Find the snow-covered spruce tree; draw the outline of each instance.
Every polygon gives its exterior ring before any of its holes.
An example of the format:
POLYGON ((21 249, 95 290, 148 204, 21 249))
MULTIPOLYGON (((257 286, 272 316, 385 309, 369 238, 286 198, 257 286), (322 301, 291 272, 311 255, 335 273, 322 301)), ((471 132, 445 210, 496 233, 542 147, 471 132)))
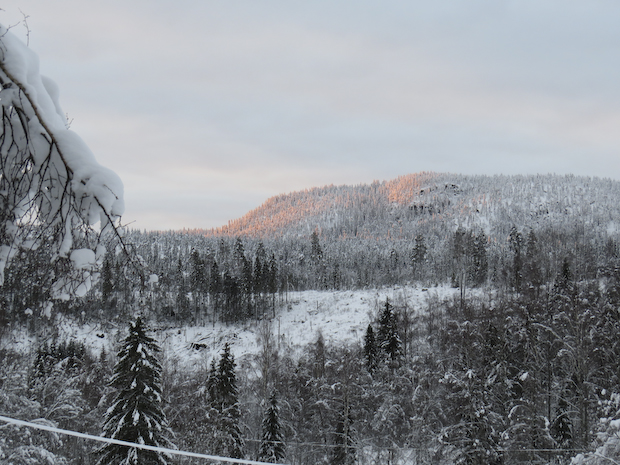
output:
POLYGON ((43 266, 51 268, 44 276, 41 309, 48 313, 52 305, 42 303, 49 299, 84 295, 92 285, 95 276, 93 272, 103 258, 106 250, 101 241, 107 230, 117 235, 116 224, 124 209, 122 183, 115 173, 99 165, 81 138, 67 128, 67 120, 58 102, 58 88, 53 81, 39 74, 39 61, 36 55, 5 27, 0 26, 0 104, 2 124, 0 135, 0 287, 4 282, 10 265, 19 268, 34 263, 37 268, 43 266))
POLYGON ((286 454, 286 447, 284 441, 279 407, 277 403, 277 396, 275 390, 270 397, 268 408, 266 409, 264 418, 262 424, 263 433, 259 453, 258 460, 271 463, 275 463, 282 462, 286 454))
POLYGON ((379 318, 379 327, 377 341, 379 347, 387 357, 389 365, 393 368, 396 368, 400 365, 402 357, 402 343, 397 328, 397 319, 392 306, 387 298, 386 300, 384 308, 379 318))
POLYGON ((559 449, 572 449, 573 445, 573 425, 572 420, 570 417, 570 405, 567 398, 570 393, 569 389, 565 389, 558 398, 556 409, 556 416, 551 425, 550 432, 557 444, 559 449))
POLYGON ((212 442, 209 446, 212 454, 235 458, 242 458, 244 445, 240 428, 240 419, 241 415, 238 400, 238 390, 235 369, 236 365, 228 343, 226 343, 216 370, 211 369, 207 382, 207 389, 210 407, 208 411, 210 426, 213 432, 212 442))
MULTIPOLYGON (((160 384, 161 366, 155 355, 160 349, 155 339, 148 336, 142 320, 138 318, 135 323, 130 323, 129 334, 123 342, 110 384, 117 392, 113 405, 107 410, 103 430, 103 436, 109 438, 140 444, 170 448, 174 447, 169 438, 171 435, 165 415, 162 409, 162 396, 160 384)), ((99 449, 96 453, 99 458, 98 465, 164 465, 168 463, 168 455, 158 452, 113 444, 107 444, 99 449)))

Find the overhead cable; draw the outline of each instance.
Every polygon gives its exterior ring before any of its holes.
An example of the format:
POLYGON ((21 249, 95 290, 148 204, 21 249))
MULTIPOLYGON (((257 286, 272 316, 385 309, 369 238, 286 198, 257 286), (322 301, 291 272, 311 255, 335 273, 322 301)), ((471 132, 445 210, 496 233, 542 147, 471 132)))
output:
MULTIPOLYGON (((265 462, 247 460, 236 458, 224 457, 202 454, 197 453, 135 443, 109 438, 82 433, 53 427, 36 423, 0 416, 0 420, 7 423, 60 434, 112 444, 120 445, 163 453, 203 459, 231 463, 247 465, 275 465, 265 462)), ((284 464, 275 464, 278 465, 286 465, 284 464)))

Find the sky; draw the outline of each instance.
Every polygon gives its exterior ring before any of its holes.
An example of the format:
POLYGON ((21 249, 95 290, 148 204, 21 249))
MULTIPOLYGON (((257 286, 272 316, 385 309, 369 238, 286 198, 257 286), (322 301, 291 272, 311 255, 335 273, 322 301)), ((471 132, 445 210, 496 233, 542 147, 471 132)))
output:
POLYGON ((0 20, 39 54, 41 72, 59 84, 61 105, 71 121, 71 128, 85 140, 101 164, 115 170, 124 181, 126 209, 122 222, 135 229, 158 230, 217 227, 244 215, 274 195, 325 185, 370 183, 422 171, 474 174, 572 174, 620 179, 620 3, 615 0, 380 0, 199 0, 3 0, 0 20))

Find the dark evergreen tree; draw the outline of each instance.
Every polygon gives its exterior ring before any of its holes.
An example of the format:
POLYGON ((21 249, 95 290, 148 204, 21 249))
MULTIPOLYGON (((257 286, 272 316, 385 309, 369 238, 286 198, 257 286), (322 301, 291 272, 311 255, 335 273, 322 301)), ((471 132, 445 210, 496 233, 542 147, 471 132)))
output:
POLYGON ((190 281, 191 291, 196 294, 200 295, 207 291, 207 280, 206 275, 205 264, 197 250, 193 249, 190 255, 190 281))
POLYGON ((175 271, 174 282, 177 286, 181 287, 181 286, 185 287, 185 273, 184 269, 185 269, 181 256, 179 254, 179 257, 177 261, 177 266, 175 271))
POLYGON ((543 283, 543 278, 539 263, 540 259, 539 253, 538 240, 534 231, 531 229, 527 237, 525 261, 523 269, 523 279, 527 290, 531 298, 537 298, 540 293, 540 288, 543 283))
POLYGON ((244 257, 242 267, 243 273, 241 281, 241 298, 244 304, 244 308, 245 314, 242 314, 241 317, 249 316, 252 314, 251 310, 253 298, 254 282, 252 267, 251 261, 244 257))
POLYGON ((424 269, 424 264, 426 263, 428 250, 426 246, 424 236, 418 233, 415 238, 414 248, 411 253, 411 263, 413 270, 413 275, 414 279, 420 279, 421 276, 424 269))
POLYGON ((314 360, 313 365, 313 369, 312 373, 313 377, 317 379, 325 377, 325 371, 327 359, 326 354, 326 348, 324 338, 321 331, 319 331, 316 342, 312 345, 310 351, 312 359, 314 360))
POLYGON ((316 289, 325 289, 327 285, 327 260, 325 259, 323 249, 319 241, 319 236, 317 231, 313 231, 310 237, 311 246, 310 257, 309 284, 316 289))
POLYGON ((211 453, 217 455, 242 459, 244 444, 241 433, 240 424, 241 414, 238 399, 238 390, 235 369, 236 365, 228 343, 226 343, 215 373, 211 370, 207 385, 207 389, 209 396, 210 410, 209 417, 214 433, 211 453))
POLYGON ((372 374, 376 370, 379 356, 376 339, 375 340, 374 331, 371 324, 369 324, 366 331, 364 338, 364 356, 366 364, 368 371, 372 374))
POLYGON ((270 397, 268 408, 266 409, 264 418, 262 424, 262 428, 263 432, 260 447, 258 460, 271 463, 275 463, 282 462, 286 455, 286 450, 282 428, 279 406, 278 407, 276 392, 274 391, 270 397))
POLYGON ((211 267, 209 286, 209 291, 213 298, 221 293, 221 277, 217 261, 213 259, 211 267))
POLYGON ((389 299, 386 299, 385 305, 379 319, 379 328, 377 340, 378 346, 389 359, 392 367, 399 366, 402 355, 402 343, 397 328, 397 319, 393 310, 393 306, 389 303, 389 299))
POLYGON ((269 265, 268 265, 266 252, 263 243, 259 242, 255 256, 254 267, 254 277, 253 275, 254 283, 254 292, 258 294, 262 294, 267 291, 268 283, 269 265))
POLYGON ((235 243, 233 247, 233 262, 234 268, 233 273, 237 278, 241 278, 243 275, 243 270, 244 266, 247 261, 245 254, 245 248, 243 243, 240 237, 235 238, 235 243))
POLYGON ((481 230, 479 233, 472 236, 472 241, 471 245, 472 249, 472 260, 471 267, 469 272, 471 281, 473 286, 481 286, 486 282, 488 273, 488 263, 486 247, 487 245, 487 237, 481 230))
POLYGON ((522 256, 523 240, 522 234, 513 225, 509 237, 509 244, 513 254, 513 257, 511 271, 511 285, 518 293, 521 289, 523 274, 523 258, 522 256))
POLYGON ((277 291, 277 281, 278 267, 275 255, 273 252, 269 261, 269 270, 267 282, 268 284, 268 290, 271 294, 275 294, 277 291))
POLYGON ((558 398, 556 413, 556 417, 551 426, 550 431, 552 436, 556 442, 559 449, 571 449, 573 446, 573 424, 570 417, 569 404, 565 397, 568 397, 569 392, 565 392, 558 398))
POLYGON ((568 258, 564 258, 562 265, 561 271, 556 278, 555 284, 555 291, 565 293, 568 295, 572 295, 574 288, 573 274, 571 270, 570 262, 568 258))
POLYGON ((206 381, 206 391, 207 397, 211 406, 215 406, 214 402, 218 397, 217 391, 218 389, 218 377, 216 359, 212 359, 206 381))
POLYGON ((185 285, 183 280, 178 288, 176 299, 176 307, 175 314, 178 320, 183 321, 189 318, 190 314, 190 301, 188 297, 188 290, 185 285))
POLYGON ((224 316, 224 320, 228 322, 234 322, 240 320, 242 307, 239 280, 233 276, 232 276, 226 271, 223 276, 222 281, 222 285, 224 300, 224 309, 226 313, 224 316))
MULTIPOLYGON (((123 342, 110 384, 117 392, 114 402, 106 414, 103 429, 103 436, 109 438, 140 444, 169 448, 174 447, 169 438, 171 436, 166 417, 162 409, 161 366, 156 356, 160 349, 155 339, 148 336, 142 320, 138 318, 135 323, 130 323, 129 334, 123 342)), ((167 464, 169 457, 164 453, 108 443, 97 451, 99 465, 144 465, 167 464)))
POLYGON ((323 257, 323 252, 319 241, 319 237, 316 231, 313 231, 310 238, 311 244, 311 258, 313 262, 318 262, 322 261, 323 257))
POLYGON ((276 293, 278 290, 278 268, 276 259, 273 253, 268 263, 266 281, 267 290, 271 295, 271 307, 273 312, 271 317, 275 318, 275 312, 276 310, 275 305, 276 293))
POLYGON ((101 286, 102 296, 103 303, 107 303, 112 294, 114 287, 112 273, 112 264, 109 255, 106 255, 103 266, 102 271, 102 282, 101 286))
POLYGON ((222 280, 219 269, 217 261, 213 259, 211 267, 209 285, 209 292, 212 303, 213 311, 214 315, 213 317, 215 321, 215 319, 220 306, 223 291, 222 280))

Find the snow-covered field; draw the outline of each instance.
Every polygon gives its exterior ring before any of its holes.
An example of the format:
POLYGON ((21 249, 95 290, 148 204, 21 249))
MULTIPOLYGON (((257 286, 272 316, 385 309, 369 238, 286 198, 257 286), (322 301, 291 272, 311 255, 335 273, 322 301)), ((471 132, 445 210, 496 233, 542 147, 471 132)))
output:
MULTIPOLYGON (((435 296, 441 299, 454 295, 459 290, 444 286, 429 289, 412 286, 402 287, 397 286, 378 289, 347 291, 306 291, 289 293, 276 317, 270 321, 272 334, 279 347, 294 351, 316 340, 320 331, 327 343, 353 343, 362 341, 367 326, 373 319, 387 298, 396 306, 408 306, 414 314, 427 308, 429 297, 435 296)), ((238 325, 218 323, 201 326, 184 326, 177 328, 154 328, 153 335, 158 341, 164 352, 164 357, 189 366, 205 361, 220 353, 225 343, 229 342, 236 359, 257 353, 259 349, 258 337, 265 323, 252 320, 238 325)), ((125 336, 126 328, 108 324, 82 324, 64 319, 58 321, 57 328, 59 340, 72 339, 85 342, 86 346, 98 353, 103 347, 110 353, 116 352, 116 343, 125 336)), ((15 343, 26 351, 32 341, 22 334, 15 336, 15 343)))

